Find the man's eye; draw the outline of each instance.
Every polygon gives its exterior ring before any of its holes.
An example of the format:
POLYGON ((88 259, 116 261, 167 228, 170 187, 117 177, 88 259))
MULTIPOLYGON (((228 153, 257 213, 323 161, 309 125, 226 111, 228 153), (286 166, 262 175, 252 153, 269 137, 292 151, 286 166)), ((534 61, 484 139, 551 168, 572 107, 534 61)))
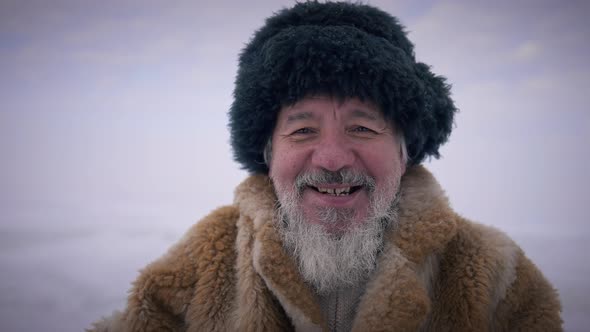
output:
POLYGON ((301 128, 293 132, 292 134, 305 134, 312 133, 312 130, 311 129, 306 127, 307 128, 301 128))
POLYGON ((352 131, 357 132, 375 132, 375 131, 366 127, 361 126, 357 126, 352 129, 352 131))

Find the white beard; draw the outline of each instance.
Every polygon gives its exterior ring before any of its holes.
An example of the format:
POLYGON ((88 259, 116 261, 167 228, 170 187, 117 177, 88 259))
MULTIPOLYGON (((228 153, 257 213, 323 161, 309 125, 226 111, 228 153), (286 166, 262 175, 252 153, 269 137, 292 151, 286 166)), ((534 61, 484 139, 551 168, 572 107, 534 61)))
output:
POLYGON ((295 189, 286 190, 278 188, 279 201, 278 214, 280 219, 278 223, 284 246, 290 255, 295 258, 299 265, 300 272, 305 281, 315 288, 318 293, 324 294, 342 287, 358 285, 367 278, 375 268, 377 258, 382 249, 385 230, 396 221, 399 181, 370 194, 371 204, 368 220, 357 225, 342 234, 336 235, 328 233, 321 224, 333 223, 349 223, 348 219, 354 218, 355 211, 348 209, 324 208, 316 212, 321 220, 320 224, 315 224, 307 221, 300 204, 300 197, 295 189))

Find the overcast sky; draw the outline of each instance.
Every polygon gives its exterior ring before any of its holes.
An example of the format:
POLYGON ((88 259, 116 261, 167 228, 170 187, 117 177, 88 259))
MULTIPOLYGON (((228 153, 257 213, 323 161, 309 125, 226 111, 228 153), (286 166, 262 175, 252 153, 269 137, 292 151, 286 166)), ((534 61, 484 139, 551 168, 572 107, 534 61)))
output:
MULTIPOLYGON (((232 203, 234 188, 246 175, 231 158, 227 121, 239 51, 267 16, 294 1, 1 1, 0 6, 0 270, 0 322, 9 330, 33 331, 47 325, 59 330, 80 330, 93 318, 122 306, 125 292, 139 268, 163 253, 190 225, 219 205, 232 203), (42 309, 48 313, 37 320, 26 320, 26 311, 42 309), (76 315, 75 322, 64 325, 62 316, 76 315)), ((441 149, 443 158, 425 163, 445 188, 454 208, 464 216, 503 229, 523 247, 561 292, 569 331, 590 325, 590 286, 586 280, 590 270, 583 254, 590 250, 589 212, 590 198, 590 110, 590 42, 590 1, 530 1, 368 1, 397 16, 408 29, 418 60, 431 64, 435 73, 446 76, 453 85, 453 96, 460 110, 450 142, 441 149)))

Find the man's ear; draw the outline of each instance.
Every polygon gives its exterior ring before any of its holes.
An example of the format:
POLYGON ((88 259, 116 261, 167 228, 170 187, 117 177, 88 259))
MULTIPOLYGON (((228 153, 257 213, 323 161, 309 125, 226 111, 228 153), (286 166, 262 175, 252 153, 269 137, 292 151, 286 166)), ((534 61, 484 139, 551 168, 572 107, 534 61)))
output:
POLYGON ((400 172, 400 177, 404 175, 407 168, 407 153, 404 153, 404 148, 403 144, 405 144, 406 143, 402 143, 401 145, 400 143, 400 148, 399 150, 401 163, 400 168, 401 174, 400 172), (406 156, 404 159, 404 155, 406 156))
POLYGON ((273 171, 272 162, 271 160, 268 160, 267 164, 268 170, 268 177, 272 179, 273 175, 273 171))

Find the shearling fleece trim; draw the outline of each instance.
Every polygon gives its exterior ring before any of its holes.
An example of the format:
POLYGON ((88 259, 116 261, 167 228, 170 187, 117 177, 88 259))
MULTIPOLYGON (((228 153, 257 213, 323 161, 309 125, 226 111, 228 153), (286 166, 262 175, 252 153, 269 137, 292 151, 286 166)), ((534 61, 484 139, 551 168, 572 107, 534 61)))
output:
POLYGON ((254 257, 254 266, 266 281, 267 285, 277 297, 292 319, 293 323, 297 328, 301 327, 306 331, 326 330, 327 327, 321 315, 321 310, 310 288, 304 282, 298 270, 298 266, 292 257, 287 254, 284 249, 279 235, 274 225, 269 222, 262 226, 254 244, 255 248, 254 257))
POLYGON ((254 175, 249 177, 236 188, 234 202, 238 207, 242 214, 247 215, 253 222, 254 231, 258 230, 264 223, 271 222, 274 217, 275 207, 277 200, 274 192, 272 183, 269 177, 264 175, 254 175))
POLYGON ((237 278, 238 288, 236 302, 236 318, 235 331, 287 331, 292 329, 286 316, 280 305, 277 304, 274 295, 270 292, 260 274, 255 270, 254 265, 253 243, 254 241, 254 229, 252 220, 246 216, 241 216, 238 222, 238 236, 236 242, 236 248, 238 253, 237 266, 237 278))
POLYGON ((412 264, 403 256, 397 247, 388 242, 385 250, 379 259, 374 279, 369 281, 366 292, 361 299, 358 312, 353 326, 352 331, 416 331, 429 310, 430 304, 426 289, 417 276, 412 264))
MULTIPOLYGON (((440 254, 429 254, 426 258, 421 266, 418 266, 416 271, 419 279, 422 283, 426 290, 429 299, 434 299, 436 295, 435 293, 435 287, 439 276, 440 264, 440 254)), ((425 318, 420 327, 419 331, 423 332, 436 330, 432 326, 432 321, 430 312, 425 318)))
POLYGON ((448 206, 448 201, 441 187, 430 173, 420 165, 408 168, 401 182, 400 201, 397 221, 386 236, 384 252, 379 259, 374 279, 370 280, 366 292, 361 301, 358 314, 352 331, 387 331, 391 330, 406 331, 417 331, 426 319, 430 310, 433 291, 432 279, 438 270, 438 257, 433 257, 433 253, 441 252, 456 233, 456 215, 448 206))
POLYGON ((389 236, 407 259, 417 264, 421 264, 428 254, 442 250, 444 246, 456 233, 456 221, 458 217, 449 207, 448 200, 439 184, 430 173, 420 165, 408 168, 401 182, 401 197, 399 207, 398 221, 389 236))
POLYGON ((426 290, 430 299, 434 296, 434 286, 436 279, 438 276, 439 267, 440 263, 440 256, 436 254, 432 254, 427 256, 423 263, 416 269, 416 272, 418 277, 424 286, 426 290))
MULTIPOLYGON (((250 237, 255 240, 250 244, 254 247, 252 260, 255 269, 265 281, 268 288, 272 291, 288 314, 296 328, 307 331, 320 330, 325 326, 318 303, 315 299, 311 290, 305 283, 299 274, 297 265, 293 258, 286 253, 274 222, 274 209, 277 200, 269 178, 261 175, 250 177, 237 188, 235 202, 248 218, 251 218, 250 237)), ((246 224, 240 224, 240 231, 247 229, 246 224)))

